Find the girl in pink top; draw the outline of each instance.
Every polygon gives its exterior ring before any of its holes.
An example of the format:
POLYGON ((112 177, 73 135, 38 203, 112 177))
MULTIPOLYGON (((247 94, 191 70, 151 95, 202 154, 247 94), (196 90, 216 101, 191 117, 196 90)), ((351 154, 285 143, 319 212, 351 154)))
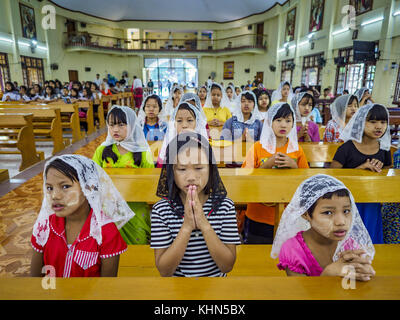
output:
POLYGON ((351 269, 355 274, 355 279, 362 281, 367 281, 376 274, 371 265, 375 252, 370 236, 361 219, 351 193, 342 182, 330 176, 320 174, 307 179, 298 187, 294 196, 283 214, 272 246, 271 257, 275 259, 279 257, 278 269, 286 271, 288 276, 346 276, 351 269))
POLYGON ((302 92, 295 95, 292 101, 292 107, 296 112, 297 126, 298 142, 319 142, 320 140, 319 128, 317 124, 310 119, 312 111, 315 106, 315 102, 314 97, 310 94, 306 92, 302 92))

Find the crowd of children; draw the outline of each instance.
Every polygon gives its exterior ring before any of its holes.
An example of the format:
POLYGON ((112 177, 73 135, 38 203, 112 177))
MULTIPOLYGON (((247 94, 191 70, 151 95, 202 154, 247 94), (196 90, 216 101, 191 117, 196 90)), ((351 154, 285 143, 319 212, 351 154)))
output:
MULTIPOLYGON (((384 105, 375 103, 366 88, 362 88, 353 95, 347 94, 334 98, 328 88, 320 97, 315 88, 298 87, 293 90, 290 83, 282 82, 272 94, 260 84, 248 84, 242 88, 210 82, 193 93, 186 93, 180 85, 172 87, 165 106, 159 96, 153 93, 146 95, 136 113, 131 107, 113 106, 106 116, 108 131, 107 139, 96 150, 92 160, 80 156, 68 155, 49 159, 44 170, 44 196, 43 204, 33 231, 32 242, 35 253, 32 259, 32 275, 40 275, 42 266, 48 264, 56 265, 57 276, 117 276, 118 256, 126 250, 126 244, 150 244, 155 253, 155 265, 162 276, 196 277, 201 276, 224 276, 233 268, 236 257, 236 244, 272 244, 271 258, 279 258, 278 268, 286 271, 288 276, 345 276, 343 266, 353 265, 357 280, 368 281, 376 274, 370 263, 375 255, 374 243, 400 243, 400 209, 398 204, 368 204, 356 203, 349 189, 339 180, 331 176, 320 174, 307 179, 299 186, 285 210, 279 224, 275 225, 275 209, 272 203, 249 203, 245 214, 243 230, 239 230, 235 205, 229 198, 221 178, 210 143, 210 128, 221 127, 220 140, 251 141, 252 145, 241 168, 278 169, 293 169, 310 167, 300 142, 341 142, 330 168, 351 168, 378 172, 387 168, 399 168, 400 154, 398 150, 392 158, 390 151, 391 141, 388 110, 384 105), (145 203, 125 203, 102 168, 151 168, 162 167, 156 195, 161 199, 151 208, 145 203), (321 115, 317 107, 317 98, 331 100, 331 116, 322 138, 320 130, 321 115), (163 141, 157 162, 153 162, 148 141, 163 141)), ((108 94, 106 84, 86 83, 73 83, 67 88, 56 82, 51 82, 43 91, 39 86, 32 88, 32 94, 39 99, 92 99, 95 95, 108 94)), ((8 83, 6 100, 31 99, 31 93, 13 93, 14 85, 8 83)))

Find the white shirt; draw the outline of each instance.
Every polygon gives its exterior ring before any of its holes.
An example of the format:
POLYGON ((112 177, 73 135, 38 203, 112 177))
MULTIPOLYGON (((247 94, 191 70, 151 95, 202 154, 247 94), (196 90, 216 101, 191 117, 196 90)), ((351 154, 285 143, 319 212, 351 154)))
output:
POLYGON ((134 78, 133 87, 135 89, 141 87, 143 87, 141 79, 137 78, 135 80, 134 78))
POLYGON ((96 83, 97 86, 101 86, 100 85, 103 81, 103 80, 99 78, 100 79, 96 79, 92 82, 96 83))

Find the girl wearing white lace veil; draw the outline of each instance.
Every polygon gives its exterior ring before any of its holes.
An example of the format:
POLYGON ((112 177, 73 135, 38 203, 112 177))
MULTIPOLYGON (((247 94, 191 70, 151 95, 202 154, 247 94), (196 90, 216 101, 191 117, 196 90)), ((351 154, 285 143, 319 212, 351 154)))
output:
MULTIPOLYGON (((331 164, 330 168, 345 168, 369 170, 373 172, 380 172, 384 169, 390 168, 392 164, 392 159, 390 150, 391 144, 391 140, 389 124, 389 113, 385 106, 378 104, 371 104, 360 107, 352 117, 342 132, 339 138, 345 142, 337 149, 331 164)), ((383 236, 381 207, 381 203, 357 203, 358 210, 369 233, 374 243, 383 243, 383 236)))
POLYGON ((157 165, 158 168, 162 167, 163 163, 166 158, 166 151, 169 143, 180 133, 184 131, 192 131, 196 132, 200 134, 208 140, 208 135, 206 127, 207 123, 205 118, 200 112, 198 107, 191 104, 187 102, 182 102, 174 111, 172 115, 168 124, 168 128, 161 148, 158 156, 157 165))
POLYGON ((226 93, 228 98, 230 102, 229 106, 228 107, 230 110, 232 114, 235 109, 237 104, 237 100, 238 96, 236 95, 235 88, 233 85, 228 85, 228 87, 226 89, 226 93))
POLYGON ((284 82, 281 82, 277 90, 273 91, 271 98, 272 102, 272 105, 281 102, 285 102, 290 104, 294 96, 291 84, 286 81, 282 81, 284 82))
POLYGON ((206 99, 208 91, 208 90, 207 86, 203 85, 204 86, 199 87, 197 93, 198 96, 200 100, 200 106, 203 108, 205 104, 206 99))
POLYGON ((259 111, 258 108, 256 95, 250 91, 244 91, 237 97, 235 108, 233 112, 233 116, 225 122, 224 126, 221 132, 220 140, 231 140, 242 139, 242 141, 258 141, 261 134, 263 117, 259 111))
POLYGON ((167 129, 167 123, 164 121, 162 121, 159 115, 162 110, 162 102, 160 97, 156 94, 152 94, 147 96, 144 100, 140 109, 138 113, 138 120, 140 124, 143 129, 144 134, 147 141, 156 141, 163 140, 165 134, 167 129))
POLYGON ((375 103, 369 91, 370 91, 368 88, 364 87, 361 88, 356 90, 357 91, 353 94, 356 96, 357 96, 360 107, 367 104, 375 103))
POLYGON ((43 188, 44 196, 41 209, 34 225, 31 242, 35 252, 32 258, 31 271, 31 276, 41 276, 43 265, 50 265, 54 266, 57 277, 117 276, 119 255, 128 248, 118 231, 136 214, 129 207, 102 168, 88 158, 78 155, 62 155, 51 159, 45 163, 43 188))
POLYGON ((310 93, 305 92, 295 94, 291 102, 292 106, 296 112, 298 142, 319 142, 320 140, 319 128, 317 124, 311 120, 312 111, 315 106, 315 102, 314 98, 310 93))
MULTIPOLYGON (((131 108, 122 106, 113 106, 109 111, 106 118, 108 133, 106 140, 97 148, 92 158, 101 168, 154 168, 154 160, 147 141, 135 113, 131 108)), ((127 244, 147 244, 150 240, 150 209, 147 203, 135 202, 129 202, 128 204, 137 215, 122 228, 120 232, 127 244)))
MULTIPOLYGON (((296 124, 295 112, 289 104, 285 103, 279 103, 269 107, 264 123, 260 139, 250 148, 242 165, 242 168, 276 169, 283 168, 309 168, 308 163, 303 150, 297 141, 296 124)), ((244 243, 251 244, 271 244, 273 239, 275 218, 275 204, 269 203, 249 203, 247 206, 246 215, 244 223, 244 243)))
POLYGON ((213 83, 207 95, 206 101, 203 109, 206 115, 208 124, 211 126, 218 127, 222 126, 232 115, 229 109, 230 102, 223 87, 217 83, 213 83))
POLYGON ((203 109, 201 105, 201 101, 199 97, 199 96, 194 93, 188 92, 183 95, 180 101, 180 103, 186 102, 190 103, 197 108, 204 120, 206 121, 206 116, 203 109))
POLYGON ((168 122, 175 108, 177 107, 184 92, 183 88, 180 86, 173 86, 171 89, 170 93, 164 108, 163 109, 160 114, 160 118, 164 121, 168 122))
POLYGON ((355 114, 359 107, 358 98, 354 95, 343 95, 335 99, 333 103, 330 107, 330 111, 332 119, 328 121, 323 138, 324 142, 342 142, 339 137, 344 128, 354 114, 355 114))
POLYGON ((273 259, 279 258, 278 268, 286 271, 289 276, 305 275, 310 276, 345 276, 352 267, 355 272, 356 280, 368 281, 375 273, 371 265, 375 252, 370 236, 362 221, 351 193, 342 182, 328 175, 319 174, 305 180, 297 189, 291 201, 284 211, 272 246, 271 255, 273 259))

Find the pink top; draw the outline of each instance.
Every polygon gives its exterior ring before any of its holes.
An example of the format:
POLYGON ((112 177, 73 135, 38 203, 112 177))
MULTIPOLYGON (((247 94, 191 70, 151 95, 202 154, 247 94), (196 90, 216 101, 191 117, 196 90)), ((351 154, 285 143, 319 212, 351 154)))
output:
MULTIPOLYGON (((303 231, 299 231, 296 236, 286 241, 282 246, 279 255, 279 264, 277 265, 280 270, 284 270, 287 268, 293 272, 304 274, 308 276, 320 276, 323 270, 315 258, 305 242, 303 236, 303 231)), ((344 250, 355 250, 360 247, 355 243, 353 239, 349 238, 344 245, 344 250)))
MULTIPOLYGON (((312 121, 308 121, 308 133, 310 137, 312 142, 319 142, 320 140, 319 128, 317 124, 316 123, 312 121)), ((300 142, 304 142, 304 137, 302 137, 297 140, 300 142)), ((299 132, 301 128, 301 124, 300 126, 297 126, 297 132, 299 132)))

